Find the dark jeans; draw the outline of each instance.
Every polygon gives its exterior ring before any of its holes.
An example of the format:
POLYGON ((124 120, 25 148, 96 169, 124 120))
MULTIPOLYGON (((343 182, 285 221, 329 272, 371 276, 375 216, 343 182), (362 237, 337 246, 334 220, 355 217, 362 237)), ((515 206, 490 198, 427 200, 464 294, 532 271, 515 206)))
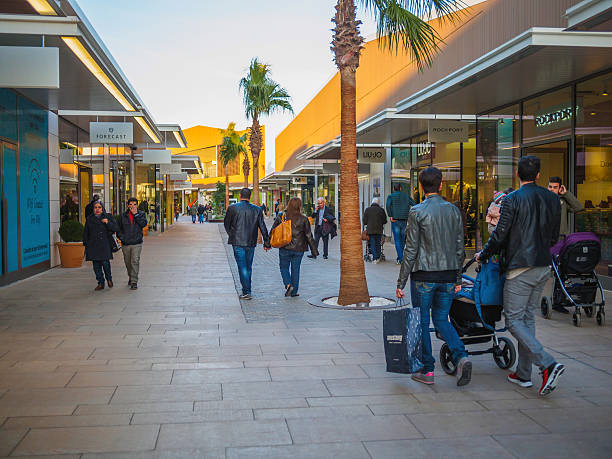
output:
POLYGON ((318 251, 319 245, 319 241, 322 237, 323 241, 323 256, 326 257, 328 256, 329 234, 323 235, 322 232, 322 226, 319 226, 315 228, 315 243, 318 251))
POLYGON ((303 252, 284 249, 285 248, 279 248, 279 265, 284 287, 288 285, 293 285, 293 290, 292 295, 296 295, 298 291, 299 283, 301 261, 303 257, 303 252))
POLYGON ((94 259, 93 264, 93 268, 98 284, 103 285, 105 284, 105 276, 107 281, 112 281, 111 268, 109 260, 103 260, 99 261, 94 259))
POLYGON ((192 223, 196 223, 196 215, 192 215, 191 218, 192 216, 192 223))
POLYGON ((454 293, 455 283, 430 283, 411 280, 411 295, 413 307, 419 307, 421 314, 422 342, 423 346, 423 362, 424 366, 422 372, 426 373, 434 370, 435 359, 432 354, 432 347, 429 328, 430 320, 430 310, 434 327, 442 336, 444 340, 449 346, 453 362, 457 364, 460 359, 467 356, 465 348, 456 331, 449 321, 448 317, 454 293))
POLYGON ((369 244, 372 255, 372 259, 377 261, 380 257, 381 253, 381 239, 382 235, 378 234, 370 234, 369 237, 369 244))
POLYGON ((234 255, 237 265, 243 294, 251 294, 252 265, 255 251, 255 247, 241 246, 233 246, 234 255))
POLYGON ((401 262, 403 258, 403 253, 405 245, 405 237, 407 220, 396 220, 395 222, 391 222, 395 246, 397 254, 397 260, 401 262))
POLYGON ((204 221, 204 214, 198 214, 198 219, 199 223, 203 223, 204 221))

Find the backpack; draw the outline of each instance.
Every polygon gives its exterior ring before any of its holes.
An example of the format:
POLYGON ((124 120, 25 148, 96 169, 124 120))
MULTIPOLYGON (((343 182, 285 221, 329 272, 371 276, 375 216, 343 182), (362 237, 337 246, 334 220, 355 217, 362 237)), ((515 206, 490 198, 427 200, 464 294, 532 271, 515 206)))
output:
POLYGON ((291 220, 287 220, 285 215, 283 212, 281 223, 271 231, 270 243, 272 247, 279 248, 283 247, 291 243, 292 239, 292 235, 291 220))

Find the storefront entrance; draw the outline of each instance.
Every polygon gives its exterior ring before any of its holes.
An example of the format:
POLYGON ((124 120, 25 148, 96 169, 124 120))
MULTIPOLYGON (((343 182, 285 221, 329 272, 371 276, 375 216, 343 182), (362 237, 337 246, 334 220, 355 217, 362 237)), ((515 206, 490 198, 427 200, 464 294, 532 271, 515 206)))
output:
POLYGON ((551 177, 560 177, 567 188, 573 191, 573 187, 568 186, 569 182, 568 169, 569 171, 569 159, 570 143, 568 139, 554 142, 541 144, 533 146, 524 147, 522 156, 533 155, 540 158, 541 164, 540 177, 536 183, 543 187, 547 187, 551 177))

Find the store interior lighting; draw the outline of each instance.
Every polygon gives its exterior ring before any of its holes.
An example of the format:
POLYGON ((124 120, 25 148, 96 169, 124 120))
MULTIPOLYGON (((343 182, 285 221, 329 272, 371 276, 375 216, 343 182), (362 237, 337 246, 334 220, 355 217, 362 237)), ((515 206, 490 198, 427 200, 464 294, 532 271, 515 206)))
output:
POLYGON ((160 143, 160 140, 153 131, 143 118, 143 117, 138 116, 134 117, 134 118, 142 128, 148 135, 154 143, 160 143))
POLYGON ((62 39, 71 50, 88 69, 123 107, 128 111, 134 111, 134 108, 118 89, 104 72, 85 48, 78 38, 74 37, 62 37, 62 39))
POLYGON ((186 148, 186 146, 182 140, 181 136, 180 136, 178 131, 173 131, 173 133, 177 141, 181 148, 186 148))
POLYGON ((47 0, 27 0, 28 2, 37 13, 41 15, 52 16, 57 15, 55 11, 51 6, 47 0))

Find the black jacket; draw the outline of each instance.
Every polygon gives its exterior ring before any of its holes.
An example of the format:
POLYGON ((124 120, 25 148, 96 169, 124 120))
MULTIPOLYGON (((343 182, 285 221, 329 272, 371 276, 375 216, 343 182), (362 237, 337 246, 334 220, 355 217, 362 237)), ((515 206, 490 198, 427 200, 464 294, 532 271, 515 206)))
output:
MULTIPOLYGON (((305 252, 309 247, 313 256, 318 256, 318 251, 313 238, 310 223, 307 217, 301 214, 291 218, 292 239, 290 243, 282 248, 285 248, 283 249, 301 252, 305 252)), ((272 227, 270 233, 278 226, 282 223, 282 214, 279 214, 276 218, 272 227)))
POLYGON ((227 210, 224 220, 224 226, 229 237, 228 244, 239 246, 255 247, 257 244, 258 228, 261 232, 265 247, 270 247, 268 231, 264 221, 262 209, 246 201, 239 201, 241 202, 230 205, 227 210))
POLYGON ((141 244, 143 241, 143 233, 142 229, 147 225, 147 215, 142 211, 138 211, 133 217, 134 223, 131 223, 129 214, 129 210, 120 215, 118 236, 124 246, 141 244))
POLYGON ((199 205, 197 208, 197 213, 200 214, 204 214, 206 211, 205 207, 203 205, 199 205))
POLYGON ((387 222, 387 216, 385 211, 377 204, 373 204, 365 210, 363 216, 363 225, 366 226, 366 230, 368 235, 379 235, 384 233, 383 227, 387 222))
POLYGON ((324 206, 324 219, 328 219, 326 223, 325 221, 319 226, 318 217, 318 209, 315 209, 312 215, 313 221, 315 225, 315 234, 320 233, 324 237, 330 234, 332 239, 337 235, 337 226, 335 222, 335 218, 333 213, 328 206, 324 206))
POLYGON ((404 289, 410 273, 418 271, 456 271, 456 284, 461 284, 461 270, 465 258, 464 237, 461 213, 457 207, 446 201, 439 195, 431 195, 421 203, 412 207, 408 215, 406 234, 406 242, 397 287, 404 289))
POLYGON ((523 185, 520 189, 509 194, 503 199, 499 221, 479 257, 484 260, 495 254, 501 254, 501 264, 503 269, 508 270, 519 268, 547 266, 551 264, 550 248, 556 243, 559 237, 561 216, 561 208, 558 196, 544 188, 532 183, 523 185))
POLYGON ((100 261, 113 259, 112 251, 110 242, 112 233, 117 232, 119 228, 113 216, 107 213, 103 213, 102 217, 98 218, 94 215, 89 216, 86 220, 83 233, 83 243, 85 247, 86 261, 100 261), (107 225, 101 221, 104 218, 108 219, 107 225))

